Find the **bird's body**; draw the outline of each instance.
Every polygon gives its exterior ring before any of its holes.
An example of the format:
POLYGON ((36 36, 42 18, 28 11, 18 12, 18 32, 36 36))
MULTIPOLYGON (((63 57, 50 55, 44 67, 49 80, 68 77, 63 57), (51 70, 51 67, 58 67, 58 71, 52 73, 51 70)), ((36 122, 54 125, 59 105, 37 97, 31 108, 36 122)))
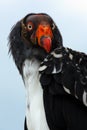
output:
POLYGON ((44 110, 43 95, 43 90, 41 86, 39 78, 40 78, 40 75, 38 69, 40 64, 38 63, 36 59, 32 59, 34 60, 26 60, 23 65, 23 74, 25 86, 26 92, 26 114, 27 126, 29 130, 41 130, 39 129, 45 130, 49 130, 46 120, 45 112, 44 110))
POLYGON ((41 13, 42 14, 30 14, 26 16, 15 25, 12 30, 10 34, 9 40, 10 44, 10 50, 13 56, 13 58, 20 73, 23 79, 25 85, 26 93, 26 109, 25 126, 25 130, 87 130, 87 74, 87 66, 86 62, 87 60, 87 56, 82 53, 76 52, 70 49, 63 47, 62 42, 62 38, 60 33, 57 27, 52 19, 49 15, 41 13))

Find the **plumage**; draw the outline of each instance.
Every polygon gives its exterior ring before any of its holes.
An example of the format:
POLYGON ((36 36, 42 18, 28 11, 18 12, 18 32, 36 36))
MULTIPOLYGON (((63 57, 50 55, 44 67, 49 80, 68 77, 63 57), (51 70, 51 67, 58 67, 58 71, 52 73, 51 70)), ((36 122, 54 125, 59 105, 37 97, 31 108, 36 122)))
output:
POLYGON ((61 73, 62 77, 62 82, 59 83, 62 84, 62 85, 64 89, 67 93, 72 95, 78 99, 82 102, 83 102, 84 105, 87 106, 87 55, 84 53, 79 52, 71 50, 72 49, 61 47, 63 48, 56 48, 50 55, 52 56, 48 56, 47 55, 47 60, 45 60, 41 65, 41 69, 43 66, 47 66, 41 71, 39 67, 39 70, 40 72, 48 74, 57 74, 61 73), (60 55, 60 57, 59 57, 55 55, 60 55), (51 58, 49 59, 48 57, 49 57, 51 58), (49 65, 51 64, 52 66, 49 65), (55 69, 55 73, 54 71, 55 69))
POLYGON ((58 28, 52 18, 48 15, 43 13, 37 14, 32 13, 34 14, 29 14, 19 21, 14 25, 9 36, 10 49, 10 53, 11 52, 16 65, 23 79, 26 91, 26 114, 25 121, 24 130, 66 130, 87 130, 87 92, 87 58, 86 54, 74 51, 71 49, 64 47, 62 41, 62 37, 58 28))
POLYGON ((27 61, 26 59, 23 65, 23 77, 26 89, 26 107, 27 105, 26 112, 26 117, 27 121, 26 119, 28 129, 31 130, 29 129, 33 130, 32 129, 36 130, 34 129, 41 130, 39 129, 45 130, 43 129, 48 130, 49 130, 46 120, 44 108, 43 103, 43 92, 39 79, 39 71, 38 73, 39 64, 36 59, 30 60, 28 59, 27 61))

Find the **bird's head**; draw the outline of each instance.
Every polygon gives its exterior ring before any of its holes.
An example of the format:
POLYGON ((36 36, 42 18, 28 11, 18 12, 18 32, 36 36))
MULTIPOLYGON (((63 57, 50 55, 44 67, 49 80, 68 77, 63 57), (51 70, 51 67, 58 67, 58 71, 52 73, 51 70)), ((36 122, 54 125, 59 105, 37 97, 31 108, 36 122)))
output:
POLYGON ((32 45, 36 45, 41 47, 48 53, 54 49, 55 48, 61 45, 62 45, 62 39, 59 31, 57 27, 51 17, 46 14, 30 14, 26 16, 21 20, 21 27, 22 25, 21 34, 22 38, 26 41, 27 45, 32 44, 32 45))
POLYGON ((9 37, 10 47, 10 49, 16 64, 20 72, 21 72, 21 67, 23 62, 26 58, 30 58, 34 57, 38 59, 37 60, 41 61, 45 58, 47 54, 54 50, 56 48, 62 46, 62 38, 60 33, 56 25, 53 20, 50 16, 46 14, 41 13, 39 14, 29 14, 26 16, 15 25, 12 30, 9 37))

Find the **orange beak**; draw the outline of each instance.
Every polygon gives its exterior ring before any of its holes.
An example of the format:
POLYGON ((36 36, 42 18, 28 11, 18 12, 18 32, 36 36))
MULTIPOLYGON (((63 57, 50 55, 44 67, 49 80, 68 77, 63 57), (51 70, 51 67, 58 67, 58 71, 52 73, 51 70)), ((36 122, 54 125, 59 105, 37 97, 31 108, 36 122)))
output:
POLYGON ((46 51, 47 52, 49 53, 51 49, 52 45, 53 34, 50 26, 48 25, 46 25, 40 24, 37 29, 36 33, 36 37, 38 41, 38 45, 44 48, 46 51))

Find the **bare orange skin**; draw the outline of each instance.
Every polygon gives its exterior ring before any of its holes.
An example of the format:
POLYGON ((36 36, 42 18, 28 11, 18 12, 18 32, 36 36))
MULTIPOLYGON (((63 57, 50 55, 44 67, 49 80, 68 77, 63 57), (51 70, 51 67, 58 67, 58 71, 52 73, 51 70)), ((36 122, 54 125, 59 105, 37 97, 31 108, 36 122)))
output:
POLYGON ((50 25, 47 24, 47 25, 41 24, 38 27, 36 32, 36 37, 38 39, 38 44, 39 44, 39 46, 43 47, 47 52, 50 52, 51 49, 51 46, 52 46, 52 38, 53 38, 53 34, 50 25), (42 39, 42 40, 41 40, 42 39), (41 42, 42 41, 42 42, 41 42))

